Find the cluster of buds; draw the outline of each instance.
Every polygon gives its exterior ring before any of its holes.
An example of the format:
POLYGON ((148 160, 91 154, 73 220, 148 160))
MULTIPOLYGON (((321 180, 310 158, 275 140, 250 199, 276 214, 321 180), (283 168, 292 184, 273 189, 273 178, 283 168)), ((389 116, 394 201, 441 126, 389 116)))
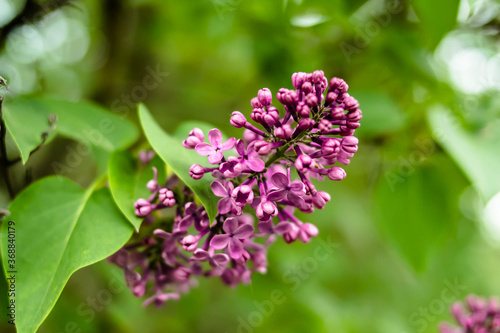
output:
POLYGON ((207 157, 208 166, 193 164, 188 173, 194 179, 212 176, 211 191, 219 198, 217 215, 214 221, 210 221, 204 208, 196 205, 194 197, 188 188, 178 189, 175 179, 169 179, 164 186, 159 186, 157 176, 146 185, 152 193, 150 199, 139 199, 135 204, 136 214, 151 222, 156 211, 170 209, 170 223, 153 223, 156 227, 138 243, 127 245, 110 259, 125 271, 127 282, 136 296, 144 296, 149 281, 153 295, 144 302, 162 305, 167 299, 176 298, 193 284, 192 276, 220 276, 223 282, 233 287, 241 283, 249 283, 252 272, 266 273, 267 267, 267 248, 277 238, 282 238, 287 244, 299 240, 306 243, 319 233, 316 225, 299 221, 294 212, 312 213, 316 209, 323 209, 331 198, 328 193, 316 190, 312 178, 321 181, 326 177, 337 182, 347 176, 340 164, 346 165, 357 150, 358 139, 353 136, 361 118, 358 102, 347 93, 348 86, 342 79, 334 78, 328 81, 321 70, 310 73, 295 72, 292 76, 293 90, 280 88, 276 97, 282 105, 284 112, 273 106, 273 95, 268 88, 261 89, 251 101, 251 118, 256 124, 251 124, 241 111, 233 111, 230 121, 231 126, 245 129, 241 139, 231 138, 224 141, 220 130, 212 129, 207 134, 207 142, 202 130, 195 128, 182 143, 184 147, 207 157))
POLYGON ((442 323, 439 328, 441 333, 500 333, 500 306, 496 298, 491 298, 488 300, 472 295, 467 297, 465 303, 466 311, 460 302, 452 304, 451 311, 460 328, 454 328, 450 325, 446 323, 442 323))

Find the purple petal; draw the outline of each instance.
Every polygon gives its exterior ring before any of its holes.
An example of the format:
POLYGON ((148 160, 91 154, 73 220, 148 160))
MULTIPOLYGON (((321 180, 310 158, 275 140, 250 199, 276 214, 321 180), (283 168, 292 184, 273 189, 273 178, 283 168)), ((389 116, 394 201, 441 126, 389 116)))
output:
POLYGON ((230 138, 220 146, 220 150, 222 151, 226 151, 231 149, 235 147, 236 141, 237 140, 233 137, 230 138))
POLYGON ((216 250, 220 250, 225 248, 228 244, 231 239, 227 234, 223 234, 219 235, 215 235, 210 242, 210 246, 216 250))
POLYGON ((253 171, 260 172, 264 170, 265 168, 265 162, 259 158, 251 158, 246 161, 246 165, 253 171))
POLYGON ((205 261, 209 259, 210 257, 209 253, 208 252, 204 250, 199 248, 200 249, 196 249, 193 254, 194 256, 193 258, 197 260, 205 261))
POLYGON ((220 182, 216 180, 217 181, 213 181, 210 186, 214 194, 219 197, 227 197, 228 195, 228 193, 226 187, 220 182))
POLYGON ((215 148, 210 145, 211 144, 205 143, 200 143, 196 145, 195 150, 199 155, 205 156, 209 155, 215 151, 215 148))
POLYGON ((172 236, 172 234, 168 233, 163 230, 159 229, 155 229, 153 233, 157 236, 163 239, 170 240, 172 236))
POLYGON ((275 228, 275 232, 280 235, 282 235, 291 231, 292 229, 293 228, 291 223, 289 222, 284 221, 279 223, 278 223, 275 228))
POLYGON ((237 153, 241 156, 244 156, 246 152, 245 148, 245 144, 243 140, 239 139, 238 139, 236 143, 236 149, 237 153))
POLYGON ((221 131, 215 128, 211 130, 210 130, 208 134, 208 139, 211 144, 216 148, 219 147, 222 142, 222 136, 221 131))
POLYGON ((238 225, 238 221, 236 218, 232 217, 226 219, 223 225, 223 229, 226 233, 231 235, 235 233, 237 229, 238 225))
POLYGON ((279 188, 286 188, 288 185, 288 181, 287 176, 281 173, 277 172, 272 175, 271 180, 272 183, 279 188))
POLYGON ((290 202, 292 202, 295 207, 301 207, 305 204, 305 200, 294 193, 292 192, 288 192, 287 198, 288 198, 290 202))
POLYGON ((268 221, 269 222, 261 222, 257 224, 258 229, 261 233, 270 234, 274 233, 274 225, 272 222, 268 221))
POLYGON ((254 227, 253 226, 248 224, 244 224, 235 230, 234 235, 235 238, 241 239, 245 239, 250 237, 254 231, 254 227))
POLYGON ((296 180, 292 182, 290 186, 290 190, 294 192, 298 195, 302 194, 303 196, 305 193, 305 187, 304 183, 298 180, 296 180))
POLYGON ((223 153, 220 151, 213 151, 208 157, 208 162, 211 164, 216 164, 220 163, 223 158, 223 153))
POLYGON ((276 190, 272 190, 268 193, 267 198, 267 200, 272 201, 278 201, 283 199, 287 193, 287 190, 283 189, 278 189, 276 190))
POLYGON ((310 236, 313 237, 317 236, 319 232, 318 228, 314 225, 310 223, 304 223, 306 224, 302 225, 301 229, 305 232, 310 236))
POLYGON ((220 200, 219 201, 217 205, 219 215, 220 214, 227 214, 230 210, 231 212, 232 204, 232 199, 228 197, 226 197, 220 200))
POLYGON ((231 257, 231 258, 236 259, 240 258, 242 256, 244 249, 244 247, 241 241, 235 238, 231 238, 229 244, 228 251, 231 257))
POLYGON ((226 254, 222 253, 217 253, 212 256, 213 261, 218 265, 224 265, 228 263, 229 262, 229 258, 226 254))

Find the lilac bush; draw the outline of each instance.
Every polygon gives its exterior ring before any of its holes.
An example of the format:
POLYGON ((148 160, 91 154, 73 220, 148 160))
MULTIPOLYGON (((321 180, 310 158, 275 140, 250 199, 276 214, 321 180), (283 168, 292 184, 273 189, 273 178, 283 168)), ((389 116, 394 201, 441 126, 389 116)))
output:
MULTIPOLYGON (((242 112, 233 111, 229 124, 237 128, 245 128, 241 139, 231 138, 224 140, 220 129, 213 129, 206 133, 195 127, 181 144, 187 149, 194 149, 199 155, 207 156, 207 165, 192 164, 188 173, 194 180, 212 176, 211 190, 218 199, 216 219, 210 222, 204 207, 197 205, 195 196, 188 187, 182 185, 174 174, 163 185, 159 184, 155 170, 155 178, 146 185, 152 194, 149 198, 139 198, 135 204, 136 215, 145 218, 144 227, 151 229, 138 240, 127 245, 109 259, 124 270, 127 283, 136 297, 150 296, 143 304, 153 303, 160 307, 167 299, 176 299, 196 283, 192 276, 219 276, 224 283, 233 287, 241 283, 249 283, 252 271, 265 273, 267 268, 267 249, 272 242, 281 237, 287 244, 299 240, 306 243, 319 234, 315 224, 300 221, 295 212, 311 213, 316 209, 323 209, 331 198, 328 193, 316 189, 312 180, 322 181, 325 177, 337 181, 344 179, 347 174, 340 165, 346 165, 357 150, 358 139, 353 136, 362 116, 357 100, 347 93, 348 86, 343 79, 332 78, 329 82, 320 69, 312 73, 299 72, 292 75, 293 89, 280 88, 276 96, 284 111, 273 105, 273 95, 269 89, 263 87, 251 101, 250 119, 256 124, 250 123, 242 112)), ((143 152, 141 160, 146 158, 143 152)))
POLYGON ((447 323, 442 323, 439 328, 441 333, 500 333, 500 306, 497 299, 492 297, 488 300, 472 295, 471 295, 466 298, 465 307, 459 302, 454 303, 451 308, 451 312, 460 327, 455 328, 447 323))

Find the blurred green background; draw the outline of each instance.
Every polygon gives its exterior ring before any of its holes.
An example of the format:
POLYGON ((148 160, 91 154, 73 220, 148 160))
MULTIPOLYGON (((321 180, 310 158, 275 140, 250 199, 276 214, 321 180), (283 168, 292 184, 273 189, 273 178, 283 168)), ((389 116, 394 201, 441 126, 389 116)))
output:
MULTIPOLYGON (((134 103, 145 102, 166 131, 172 131, 184 120, 203 120, 213 124, 232 136, 242 132, 228 125, 231 112, 237 110, 250 114, 250 99, 264 86, 276 93, 280 87, 292 88, 290 79, 292 72, 323 69, 328 77, 343 77, 350 86, 349 92, 360 101, 364 117, 356 134, 360 139, 359 151, 346 168, 348 176, 343 182, 326 181, 318 186, 333 196, 326 209, 303 218, 318 225, 321 234, 309 244, 276 242, 270 249, 268 274, 254 274, 251 285, 229 289, 217 279, 203 280, 178 302, 169 302, 162 309, 146 308, 126 289, 120 271, 103 262, 77 272, 69 282, 54 309, 38 332, 398 332, 437 332, 438 322, 449 319, 449 305, 471 293, 487 296, 500 294, 500 56, 500 2, 489 0, 415 0, 411 1, 357 0, 196 0, 192 1, 146 0, 71 1, 60 8, 65 1, 0 0, 0 75, 8 80, 11 95, 51 95, 75 101, 85 98, 136 121, 134 103), (160 73, 155 82, 143 82, 152 71, 160 73)), ((50 161, 63 161, 68 140, 56 139, 35 154, 25 167, 18 166, 14 171, 18 190, 28 181, 51 173, 50 161)), ((98 170, 91 158, 70 173, 71 178, 86 186, 98 170)), ((0 192, 0 207, 7 207, 7 194, 3 182, 0 192)), ((0 331, 11 330, 2 317, 0 331)))

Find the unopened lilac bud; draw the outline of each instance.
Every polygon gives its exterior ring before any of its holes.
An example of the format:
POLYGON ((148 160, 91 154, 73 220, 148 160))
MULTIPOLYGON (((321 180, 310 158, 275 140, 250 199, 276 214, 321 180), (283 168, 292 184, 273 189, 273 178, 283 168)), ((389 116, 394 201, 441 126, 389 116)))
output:
POLYGON ((343 168, 334 166, 328 170, 328 176, 331 180, 338 181, 345 179, 346 175, 346 173, 343 168))
POLYGON ((269 154, 272 149, 272 145, 267 142, 262 140, 260 141, 256 141, 254 145, 254 148, 256 152, 260 155, 265 155, 269 154))
POLYGON ((187 139, 182 142, 182 144, 185 148, 190 149, 195 149, 196 145, 204 141, 204 134, 202 130, 198 128, 195 128, 189 132, 187 139))
POLYGON ((312 73, 312 82, 316 84, 321 83, 323 82, 324 76, 324 72, 321 70, 317 70, 312 73))
POLYGON ((174 193, 170 190, 167 188, 161 188, 159 191, 159 199, 165 206, 170 207, 175 205, 176 201, 174 198, 174 193))
POLYGON ((260 108, 254 108, 251 113, 251 117, 255 122, 262 123, 263 120, 262 119, 264 112, 264 110, 260 108))
POLYGON ((323 133, 325 133, 329 131, 332 127, 332 123, 326 119, 322 119, 318 124, 318 129, 323 133))
POLYGON ((342 149, 343 150, 349 153, 355 153, 358 149, 357 145, 359 142, 359 141, 356 137, 352 136, 347 136, 343 138, 341 143, 342 149))
POLYGON ((323 142, 321 152, 324 158, 331 159, 336 157, 340 149, 340 144, 338 140, 334 139, 328 139, 324 141, 323 142))
POLYGON ((319 232, 318 228, 314 225, 310 223, 304 223, 300 228, 299 235, 298 233, 298 238, 304 243, 308 243, 312 237, 316 237, 319 233, 319 232))
POLYGON ((261 137, 257 134, 251 130, 247 129, 245 129, 243 133, 243 138, 244 140, 247 144, 256 140, 261 139, 261 137))
POLYGON ((244 127, 247 121, 245 117, 242 113, 238 111, 233 111, 230 120, 230 124, 235 127, 237 128, 241 128, 244 127))
POLYGON ((297 89, 300 89, 302 85, 305 81, 306 77, 306 73, 302 72, 297 72, 292 74, 292 82, 293 86, 297 89))
POLYGON ((315 164, 313 159, 308 155, 304 154, 300 154, 297 158, 295 162, 295 167, 296 167, 298 171, 303 173, 314 167, 315 164))
POLYGON ((332 103, 337 99, 338 95, 337 93, 331 91, 329 92, 328 92, 326 97, 325 102, 326 105, 330 105, 332 103))
POLYGON ((315 123, 316 122, 312 119, 308 117, 303 117, 305 118, 300 118, 298 124, 299 129, 303 131, 304 130, 312 129, 314 127, 315 123))
POLYGON ((173 273, 174 278, 178 281, 181 282, 185 282, 189 280, 191 273, 190 269, 182 266, 177 268, 176 268, 174 272, 173 273))
POLYGON ((297 239, 300 229, 294 224, 291 225, 291 230, 283 234, 283 238, 286 243, 290 243, 294 242, 297 239))
POLYGON ((152 210, 152 206, 150 202, 148 200, 141 198, 137 200, 134 205, 135 210, 135 214, 140 217, 144 217, 150 214, 152 210))
POLYGON ((189 175, 194 179, 200 179, 204 176, 205 172, 205 168, 198 164, 194 164, 190 167, 189 171, 189 175))
POLYGON ((268 106, 272 104, 272 95, 271 91, 267 88, 263 88, 258 91, 258 99, 263 106, 268 106))
POLYGON ((198 243, 198 238, 193 235, 186 235, 180 242, 184 250, 190 252, 192 252, 197 249, 198 243))
POLYGON ((340 93, 343 94, 347 91, 349 87, 348 86, 346 82, 342 79, 334 77, 334 78, 331 79, 330 84, 330 90, 334 91, 335 90, 337 89, 340 90, 340 93))
POLYGON ((258 97, 255 97, 251 99, 251 104, 252 108, 262 108, 263 106, 259 100, 258 97))
POLYGON ((359 104, 357 100, 351 96, 347 96, 344 100, 344 104, 346 109, 350 111, 354 111, 355 110, 359 107, 359 104))
POLYGON ((268 107, 268 108, 267 112, 264 113, 262 118, 264 122, 265 123, 272 126, 279 124, 280 117, 279 116, 279 112, 276 107, 268 107))
POLYGON ((318 104, 318 100, 315 94, 311 93, 308 93, 304 98, 304 102, 309 106, 314 106, 318 104))
POLYGON ((308 94, 312 92, 313 88, 312 84, 310 82, 307 82, 303 83, 303 84, 301 89, 304 94, 308 94))
POLYGON ((310 106, 309 106, 304 102, 302 101, 297 104, 297 113, 302 117, 308 117, 310 113, 310 106))
POLYGON ((274 130, 274 135, 280 139, 285 140, 286 140, 290 139, 293 133, 293 130, 289 124, 286 124, 280 127, 276 127, 274 130))
POLYGON ((159 185, 156 179, 151 179, 153 180, 148 181, 147 185, 146 185, 148 189, 152 192, 154 192, 158 191, 159 187, 159 185))
POLYGON ((322 191, 318 191, 314 193, 312 198, 312 202, 316 208, 321 209, 323 209, 328 201, 332 200, 331 199, 330 195, 326 192, 322 191))

